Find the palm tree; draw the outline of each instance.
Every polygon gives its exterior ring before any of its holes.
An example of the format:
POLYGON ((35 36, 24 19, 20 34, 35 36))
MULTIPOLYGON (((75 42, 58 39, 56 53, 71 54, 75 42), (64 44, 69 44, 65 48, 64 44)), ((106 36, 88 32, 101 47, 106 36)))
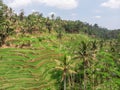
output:
MULTIPOLYGON (((87 90, 87 85, 88 79, 87 74, 87 70, 90 66, 90 61, 88 60, 92 57, 90 57, 91 51, 90 53, 89 43, 84 43, 86 42, 82 41, 79 48, 79 49, 80 50, 75 53, 76 54, 75 59, 83 60, 78 63, 84 64, 82 66, 82 68, 80 65, 79 69, 83 69, 84 69, 83 74, 83 75, 84 79, 83 77, 84 90, 87 90)), ((78 70, 80 71, 82 70, 78 70)), ((82 85, 82 82, 81 83, 82 85)))
POLYGON ((19 15, 21 22, 23 20, 24 16, 24 10, 23 9, 19 10, 21 11, 19 15))
MULTIPOLYGON (((92 89, 95 90, 95 64, 97 63, 97 59, 96 56, 97 56, 97 51, 99 51, 97 50, 99 48, 97 47, 97 41, 96 40, 91 42, 91 45, 92 47, 91 47, 91 56, 92 58, 91 59, 93 60, 91 62, 92 64, 90 66, 91 67, 92 75, 91 76, 92 76, 92 89)), ((96 83, 98 83, 96 82, 96 83)), ((97 80, 96 80, 97 81, 97 80)))
POLYGON ((55 60, 56 64, 55 70, 56 68, 56 70, 60 70, 62 73, 61 77, 62 76, 61 82, 62 80, 64 83, 64 90, 66 90, 67 84, 67 79, 69 82, 69 86, 71 87, 72 84, 70 83, 72 83, 70 78, 72 78, 73 80, 73 76, 72 75, 77 73, 74 71, 74 70, 76 63, 77 62, 74 62, 70 59, 72 59, 71 56, 64 55, 63 59, 61 60, 55 60), (71 76, 72 77, 70 77, 70 76, 71 76))
POLYGON ((55 15, 53 14, 51 14, 51 19, 54 20, 55 19, 55 15))
POLYGON ((0 46, 2 46, 4 44, 6 36, 5 23, 5 21, 4 12, 5 14, 4 9, 4 5, 2 1, 3 0, 0 0, 0 46))

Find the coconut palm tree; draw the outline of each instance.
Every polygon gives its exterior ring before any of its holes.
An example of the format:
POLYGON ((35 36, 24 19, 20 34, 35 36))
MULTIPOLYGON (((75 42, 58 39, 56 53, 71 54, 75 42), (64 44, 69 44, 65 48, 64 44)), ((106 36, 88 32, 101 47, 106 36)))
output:
POLYGON ((62 76, 61 81, 65 82, 64 83, 64 90, 66 90, 67 86, 67 79, 69 81, 69 85, 71 89, 72 82, 71 82, 73 78, 73 74, 76 74, 75 70, 74 70, 76 63, 75 61, 74 63, 71 57, 72 56, 64 55, 64 56, 61 60, 55 60, 56 64, 55 70, 58 70, 62 72, 61 78, 62 76))
MULTIPOLYGON (((90 46, 89 45, 91 44, 88 43, 84 43, 86 42, 82 41, 79 47, 78 51, 75 52, 75 59, 79 59, 80 60, 79 64, 80 63, 79 69, 85 69, 83 71, 83 75, 84 79, 83 77, 83 82, 80 83, 83 84, 84 88, 84 90, 87 90, 88 77, 87 74, 88 74, 87 70, 88 70, 90 66, 90 61, 91 63, 90 59, 91 61, 91 55, 90 46)), ((79 70, 81 74, 82 71, 83 70, 79 70)), ((80 86, 80 88, 81 88, 81 87, 80 86)))
POLYGON ((21 11, 19 15, 20 20, 22 21, 24 18, 24 10, 23 9, 19 10, 21 11))

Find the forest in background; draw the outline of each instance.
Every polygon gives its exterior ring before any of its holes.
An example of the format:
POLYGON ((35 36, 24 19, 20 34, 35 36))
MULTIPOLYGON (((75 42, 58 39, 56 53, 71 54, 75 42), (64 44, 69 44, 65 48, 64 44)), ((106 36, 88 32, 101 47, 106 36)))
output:
POLYGON ((29 16, 24 16, 24 10, 21 10, 18 16, 15 12, 13 12, 12 8, 10 8, 7 6, 3 4, 2 8, 1 6, 0 15, 1 19, 0 21, 1 25, 0 29, 1 28, 0 34, 4 33, 5 34, 13 33, 12 34, 24 33, 22 34, 29 33, 38 33, 36 32, 42 33, 47 32, 51 33, 52 31, 55 32, 59 33, 63 32, 70 33, 84 33, 93 37, 101 38, 106 39, 111 39, 118 38, 120 30, 120 29, 114 30, 108 30, 107 28, 103 28, 97 25, 98 24, 90 25, 89 23, 83 22, 79 20, 74 21, 70 20, 62 20, 59 16, 57 17, 53 14, 49 17, 43 17, 43 14, 38 12, 34 12, 28 15, 29 16))

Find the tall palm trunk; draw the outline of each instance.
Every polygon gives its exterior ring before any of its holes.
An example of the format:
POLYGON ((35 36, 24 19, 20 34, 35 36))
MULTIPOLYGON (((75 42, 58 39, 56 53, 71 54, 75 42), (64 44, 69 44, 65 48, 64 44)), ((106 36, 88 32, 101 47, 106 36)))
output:
POLYGON ((95 90, 95 76, 94 72, 95 70, 94 66, 95 66, 96 54, 94 50, 93 57, 93 63, 94 61, 92 68, 93 73, 92 77, 93 81, 92 79, 93 87, 92 85, 93 90, 95 90))
POLYGON ((64 77, 64 90, 66 90, 66 74, 64 77))
MULTIPOLYGON (((92 79, 93 87, 92 85, 93 90, 95 90, 95 85, 94 87, 95 82, 94 81, 95 77, 94 73, 93 74, 92 77, 93 81, 92 79)), ((93 72, 94 72, 94 66, 93 67, 93 72)))
POLYGON ((85 61, 86 63, 86 59, 87 58, 83 57, 84 67, 84 90, 86 90, 86 86, 87 82, 86 77, 86 66, 85 61))

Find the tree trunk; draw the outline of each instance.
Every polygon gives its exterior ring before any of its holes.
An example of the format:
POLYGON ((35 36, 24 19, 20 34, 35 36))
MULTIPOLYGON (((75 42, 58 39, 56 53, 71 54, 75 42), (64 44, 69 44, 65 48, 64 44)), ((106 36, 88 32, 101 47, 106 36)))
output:
POLYGON ((64 77, 64 90, 66 90, 66 74, 64 77))
POLYGON ((85 72, 86 68, 85 63, 85 57, 83 63, 84 61, 84 90, 86 90, 86 70, 85 72))

